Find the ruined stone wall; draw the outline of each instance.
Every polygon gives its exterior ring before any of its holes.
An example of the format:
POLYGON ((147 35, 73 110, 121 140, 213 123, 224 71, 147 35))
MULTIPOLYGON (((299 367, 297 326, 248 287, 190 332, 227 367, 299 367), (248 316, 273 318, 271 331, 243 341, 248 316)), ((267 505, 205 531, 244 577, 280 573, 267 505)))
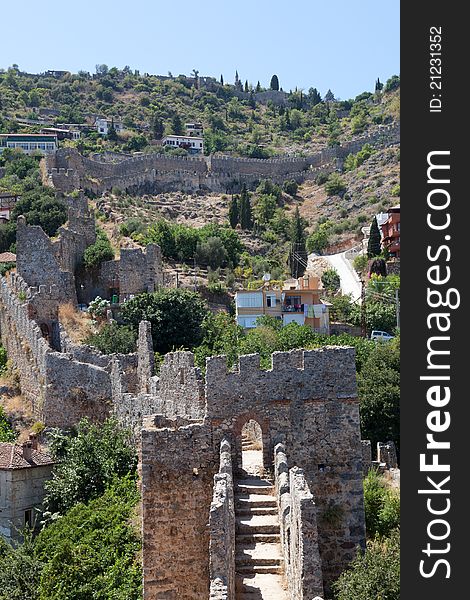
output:
POLYGON ((149 244, 145 250, 138 248, 122 248, 120 253, 119 268, 119 293, 121 302, 129 299, 132 295, 136 295, 144 291, 150 293, 155 291, 163 284, 163 277, 162 256, 160 247, 155 244, 149 244))
POLYGON ((210 588, 209 567, 209 516, 212 499, 213 479, 219 467, 219 447, 214 447, 210 425, 203 423, 192 423, 183 419, 172 421, 158 416, 145 422, 141 437, 142 513, 144 600, 154 600, 158 598, 169 600, 199 600, 209 597, 210 588))
POLYGON ((309 600, 315 596, 323 594, 323 582, 322 567, 318 544, 317 511, 313 496, 310 491, 302 470, 297 467, 289 469, 284 444, 278 444, 275 449, 275 487, 280 520, 281 540, 290 598, 294 600, 309 600))
POLYGON ((47 159, 47 169, 51 185, 62 191, 69 191, 80 188, 99 194, 114 187, 133 193, 155 193, 167 191, 194 191, 201 189, 222 192, 229 190, 238 191, 243 183, 252 188, 262 179, 268 178, 280 184, 287 178, 294 178, 298 183, 313 176, 312 169, 320 169, 338 160, 344 159, 348 154, 357 152, 367 143, 381 147, 399 143, 399 123, 383 127, 372 134, 365 134, 340 146, 325 149, 311 156, 263 159, 238 158, 226 155, 214 155, 210 157, 175 157, 164 154, 150 154, 135 156, 124 156, 121 161, 116 158, 99 160, 83 157, 74 149, 64 149, 57 151, 54 157, 47 159))
MULTIPOLYGON (((219 471, 214 477, 213 499, 210 508, 209 518, 210 540, 209 550, 210 558, 209 568, 211 584, 211 595, 214 588, 223 591, 227 598, 233 600, 235 596, 235 520, 234 495, 230 445, 227 440, 223 440, 220 447, 220 466, 219 471), (223 583, 222 587, 219 582, 223 583)), ((224 596, 211 596, 211 598, 224 596)))
MULTIPOLYGON (((201 380, 192 362, 190 353, 174 353, 163 366, 159 378, 152 377, 149 385, 150 393, 138 395, 137 400, 123 393, 122 400, 128 406, 135 400, 140 408, 153 402, 164 415, 186 424, 187 420, 183 415, 204 416, 201 424, 167 428, 164 433, 155 433, 152 428, 143 435, 155 454, 142 455, 142 464, 167 472, 168 499, 171 487, 169 480, 174 479, 172 461, 181 461, 188 468, 198 461, 205 464, 218 462, 218 448, 223 439, 230 440, 234 470, 241 466, 241 433, 244 424, 253 419, 260 425, 262 432, 264 466, 268 471, 272 468, 275 445, 282 443, 291 463, 302 469, 306 484, 299 487, 298 513, 311 527, 315 516, 324 586, 328 594, 330 583, 340 574, 355 555, 358 546, 364 547, 365 535, 362 476, 362 451, 360 436, 358 403, 356 391, 354 350, 350 348, 330 347, 316 350, 274 353, 272 370, 264 371, 259 370, 259 355, 242 356, 237 370, 228 372, 225 357, 213 357, 206 360, 205 413, 201 411, 201 380), (304 504, 302 488, 308 489, 315 501, 315 515, 304 504), (173 456, 178 446, 178 457, 173 456), (199 456, 203 448, 205 457, 199 456)), ((192 514, 196 511, 194 494, 200 493, 201 519, 208 519, 210 502, 207 489, 193 488, 179 507, 192 514)), ((173 569, 165 554, 156 552, 146 562, 154 590, 161 590, 163 583, 155 583, 156 573, 173 569)), ((154 505, 160 505, 166 514, 166 501, 161 504, 157 489, 159 479, 143 477, 143 482, 154 505)), ((183 547, 187 533, 186 525, 173 530, 175 547, 183 547)), ((147 527, 145 512, 144 517, 144 531, 148 529, 148 543, 159 538, 154 534, 155 514, 147 527)), ((173 484, 175 492, 182 488, 177 477, 173 484)), ((192 556, 189 546, 185 556, 192 556)), ((202 560, 199 549, 196 560, 202 560)))

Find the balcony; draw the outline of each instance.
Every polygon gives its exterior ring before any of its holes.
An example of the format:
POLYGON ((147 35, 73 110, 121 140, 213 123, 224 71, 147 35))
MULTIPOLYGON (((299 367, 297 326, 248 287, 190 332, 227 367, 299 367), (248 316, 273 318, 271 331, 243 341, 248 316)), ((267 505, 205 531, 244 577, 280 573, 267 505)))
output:
POLYGON ((283 304, 282 307, 282 312, 291 313, 304 313, 304 304, 283 304))

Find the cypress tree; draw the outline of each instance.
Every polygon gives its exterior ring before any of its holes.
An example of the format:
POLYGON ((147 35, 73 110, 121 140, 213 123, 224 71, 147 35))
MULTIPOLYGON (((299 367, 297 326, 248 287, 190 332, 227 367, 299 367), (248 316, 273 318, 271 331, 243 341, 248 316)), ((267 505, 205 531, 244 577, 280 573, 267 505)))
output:
POLYGON ((163 122, 161 118, 158 114, 155 114, 153 118, 152 125, 152 129, 153 137, 156 139, 161 139, 163 136, 164 130, 164 126, 163 122))
POLYGON ((221 74, 220 79, 220 83, 223 87, 224 83, 224 79, 222 74, 221 74))
POLYGON ((249 89, 248 81, 246 79, 244 89, 245 93, 248 93, 249 89))
POLYGON ((177 112, 172 119, 172 131, 174 135, 182 135, 183 133, 183 124, 181 118, 177 112))
POLYGON ((279 91, 279 80, 277 75, 273 75, 271 79, 270 85, 270 89, 272 90, 279 91))
POLYGON ((229 214, 228 216, 229 218, 230 225, 234 230, 239 222, 240 215, 239 214, 239 203, 238 196, 232 196, 229 207, 229 214))
POLYGON ((256 92, 259 93, 261 90, 260 80, 259 82, 258 80, 256 88, 256 92))
POLYGON ((376 217, 375 216, 371 224, 370 233, 368 244, 367 254, 369 258, 372 258, 379 255, 381 252, 381 238, 376 217))
POLYGON ((240 198, 239 213, 239 219, 242 229, 248 230, 252 229, 253 224, 252 219, 250 197, 245 184, 244 183, 242 190, 240 198))

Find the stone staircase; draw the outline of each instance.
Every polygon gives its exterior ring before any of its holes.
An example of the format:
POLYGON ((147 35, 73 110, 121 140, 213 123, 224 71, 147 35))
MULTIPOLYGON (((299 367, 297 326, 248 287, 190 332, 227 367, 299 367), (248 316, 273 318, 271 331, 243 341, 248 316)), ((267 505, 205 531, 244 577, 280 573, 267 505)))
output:
MULTIPOLYGON (((236 584, 236 600, 287 600, 288 596, 284 588, 284 571, 280 540, 280 531, 277 506, 274 489, 272 482, 257 475, 251 475, 247 473, 235 480, 236 553, 235 558, 236 584)), ((252 450, 248 441, 244 440, 244 449, 252 450)))

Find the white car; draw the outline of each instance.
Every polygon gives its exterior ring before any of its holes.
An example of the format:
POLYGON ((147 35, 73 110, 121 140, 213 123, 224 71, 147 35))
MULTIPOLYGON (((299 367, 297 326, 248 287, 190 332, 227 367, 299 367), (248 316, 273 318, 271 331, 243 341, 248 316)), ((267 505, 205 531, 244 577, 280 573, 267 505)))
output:
POLYGON ((372 340, 381 341, 388 341, 395 338, 395 337, 386 332, 377 330, 373 330, 371 333, 370 339, 372 340))

